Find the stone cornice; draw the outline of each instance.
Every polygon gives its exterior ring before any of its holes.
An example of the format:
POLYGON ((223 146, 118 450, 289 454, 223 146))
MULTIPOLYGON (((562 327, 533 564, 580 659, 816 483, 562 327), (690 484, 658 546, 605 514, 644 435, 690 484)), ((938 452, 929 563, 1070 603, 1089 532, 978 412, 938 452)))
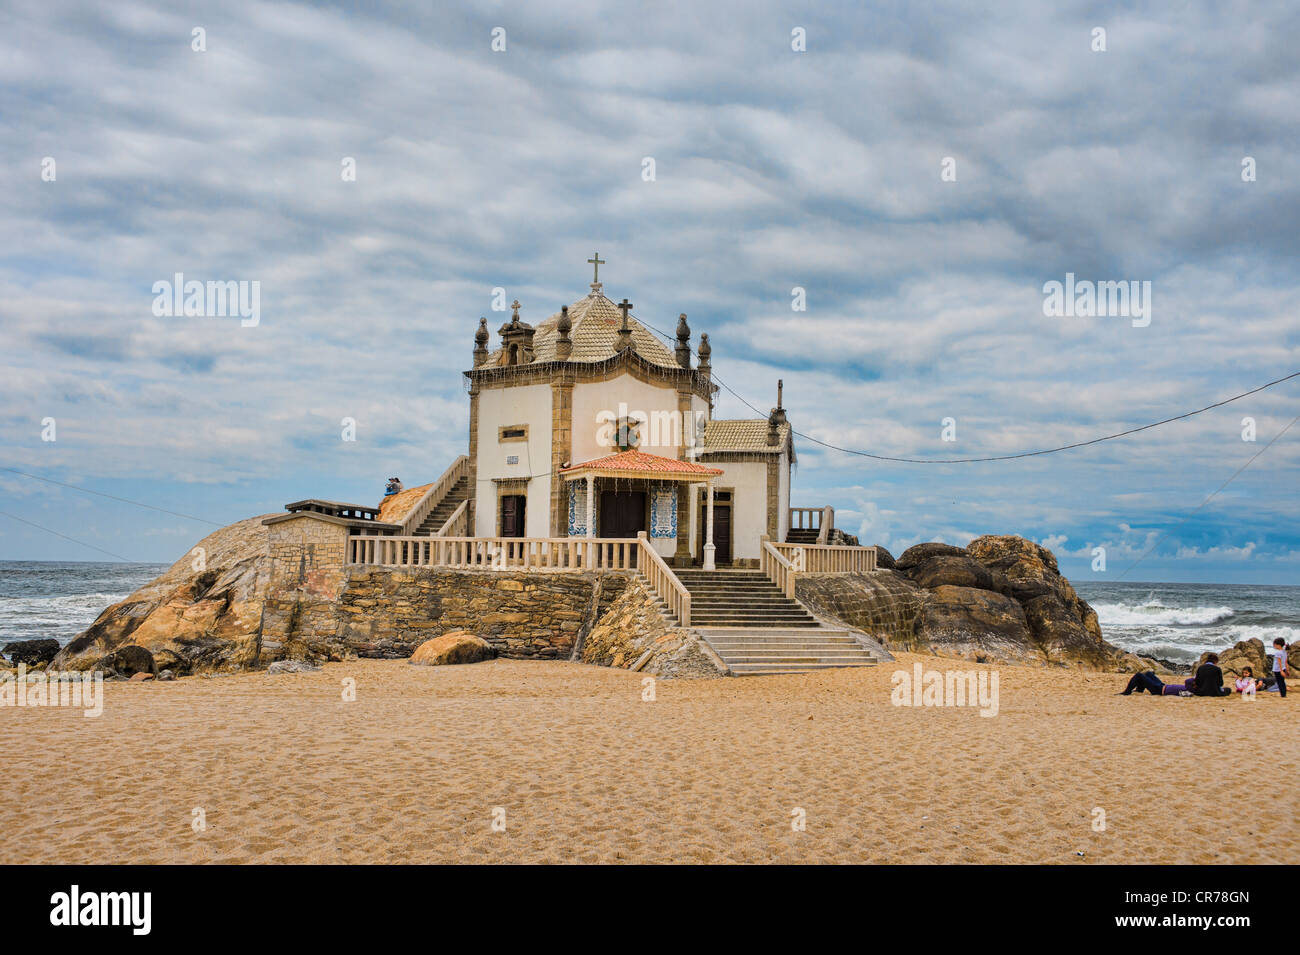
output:
POLYGON ((680 391, 687 391, 711 403, 712 395, 719 390, 708 376, 695 369, 661 366, 643 358, 632 349, 625 349, 612 357, 598 362, 551 361, 509 366, 482 366, 463 373, 473 388, 500 388, 534 384, 548 384, 560 381, 576 383, 587 383, 605 381, 624 371, 645 384, 666 384, 680 391))

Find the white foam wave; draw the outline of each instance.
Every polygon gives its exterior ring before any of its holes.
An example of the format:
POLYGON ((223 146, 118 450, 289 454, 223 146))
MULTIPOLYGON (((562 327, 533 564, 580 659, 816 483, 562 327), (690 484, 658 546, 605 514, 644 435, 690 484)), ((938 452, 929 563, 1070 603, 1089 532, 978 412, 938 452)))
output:
POLYGON ((1152 597, 1140 605, 1097 603, 1092 605, 1102 625, 1126 627, 1137 626, 1202 626, 1214 624, 1233 616, 1233 608, 1226 606, 1167 607, 1152 597))

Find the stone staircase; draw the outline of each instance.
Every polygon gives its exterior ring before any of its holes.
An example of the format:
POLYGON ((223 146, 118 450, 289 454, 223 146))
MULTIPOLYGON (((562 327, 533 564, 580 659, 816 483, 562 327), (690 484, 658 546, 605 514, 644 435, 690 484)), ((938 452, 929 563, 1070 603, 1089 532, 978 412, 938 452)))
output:
POLYGON ((416 536, 431 536, 437 533, 460 505, 468 496, 468 479, 461 477, 452 487, 414 532, 416 536))
POLYGON ((872 666, 878 662, 875 655, 847 630, 824 627, 800 602, 788 597, 761 571, 679 569, 674 571, 691 595, 691 625, 736 675, 801 672, 834 667, 872 666))
POLYGON ((798 601, 785 596, 762 571, 679 569, 674 573, 691 594, 691 624, 696 627, 818 627, 818 622, 798 601))
POLYGON ((817 626, 794 628, 697 628, 696 633, 705 640, 736 676, 804 672, 829 668, 874 666, 879 662, 875 654, 856 640, 848 630, 817 626))
POLYGON ((819 529, 801 528, 792 528, 787 531, 786 543, 809 544, 816 544, 820 533, 819 529))

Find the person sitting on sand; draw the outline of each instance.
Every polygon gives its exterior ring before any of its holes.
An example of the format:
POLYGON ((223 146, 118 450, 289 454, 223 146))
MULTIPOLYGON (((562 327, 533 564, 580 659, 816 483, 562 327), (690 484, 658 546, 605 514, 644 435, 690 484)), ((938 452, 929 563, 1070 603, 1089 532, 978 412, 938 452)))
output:
POLYGON ((1189 678, 1186 682, 1166 684, 1161 681, 1153 670, 1135 674, 1130 680, 1126 688, 1120 695, 1131 695, 1135 690, 1139 693, 1145 691, 1153 695, 1177 695, 1192 694, 1194 687, 1193 681, 1189 678))
POLYGON ((1236 692, 1246 695, 1254 695, 1256 691, 1265 689, 1265 681, 1261 679, 1257 679, 1253 677, 1253 671, 1250 666, 1243 667, 1240 675, 1235 684, 1236 692))
POLYGON ((1230 695, 1231 689, 1223 685, 1223 674, 1221 669, 1218 665, 1218 654, 1210 653, 1203 664, 1197 670, 1194 678, 1195 684, 1194 695, 1205 697, 1216 697, 1230 695))

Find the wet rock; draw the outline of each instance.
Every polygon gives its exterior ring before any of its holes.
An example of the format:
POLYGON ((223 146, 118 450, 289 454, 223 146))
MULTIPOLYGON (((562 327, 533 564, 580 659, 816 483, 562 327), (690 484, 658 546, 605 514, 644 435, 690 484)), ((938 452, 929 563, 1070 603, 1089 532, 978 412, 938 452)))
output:
POLYGON ((57 640, 45 638, 8 642, 3 649, 12 664, 17 665, 21 663, 26 664, 29 668, 38 665, 48 663, 56 658, 60 648, 57 640))
POLYGON ((133 678, 140 674, 147 674, 152 678, 157 672, 157 664, 152 654, 146 648, 133 644, 127 644, 100 659, 95 665, 95 669, 115 672, 129 678, 133 678))

